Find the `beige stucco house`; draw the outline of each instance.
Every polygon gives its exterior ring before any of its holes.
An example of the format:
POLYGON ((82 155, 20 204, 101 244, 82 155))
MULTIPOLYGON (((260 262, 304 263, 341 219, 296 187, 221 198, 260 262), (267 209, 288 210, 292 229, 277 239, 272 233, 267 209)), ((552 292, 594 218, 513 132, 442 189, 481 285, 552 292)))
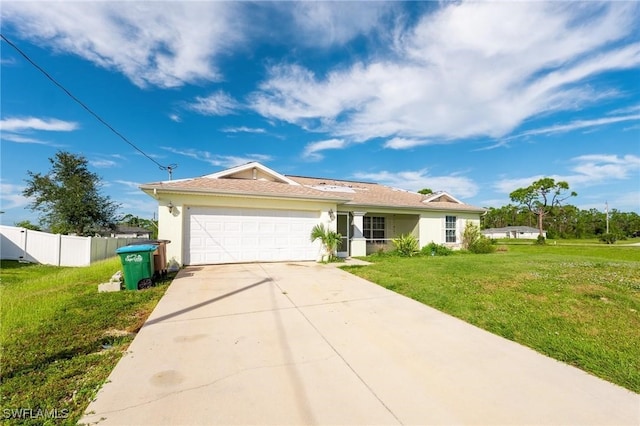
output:
POLYGON ((422 247, 433 241, 456 248, 460 245, 462 232, 469 221, 479 226, 479 218, 484 209, 465 204, 446 192, 424 195, 379 184, 342 180, 283 175, 257 162, 252 162, 209 175, 193 178, 144 184, 139 187, 159 202, 159 238, 173 241, 167 247, 167 256, 179 264, 190 265, 263 261, 286 261, 319 260, 323 254, 320 242, 310 242, 310 232, 314 225, 321 223, 342 235, 342 242, 338 250, 338 256, 362 256, 390 246, 391 239, 402 234, 414 234, 422 247))

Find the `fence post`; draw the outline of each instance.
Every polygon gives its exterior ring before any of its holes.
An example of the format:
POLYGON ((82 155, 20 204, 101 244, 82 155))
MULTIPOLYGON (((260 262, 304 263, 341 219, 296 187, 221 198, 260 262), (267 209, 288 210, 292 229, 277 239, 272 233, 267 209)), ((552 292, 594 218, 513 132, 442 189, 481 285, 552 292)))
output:
POLYGON ((21 230, 22 235, 23 233, 23 237, 22 239, 23 245, 22 249, 23 253, 22 256, 19 257, 20 260, 25 261, 26 260, 27 252, 27 232, 28 232, 26 228, 25 228, 21 230))
POLYGON ((86 256, 85 260, 86 266, 90 266, 92 263, 92 237, 88 236, 85 240, 85 250, 86 256))
POLYGON ((57 239, 56 250, 56 262, 55 262, 57 266, 61 266, 61 256, 62 252, 61 248, 62 244, 62 235, 60 234, 56 234, 57 239))

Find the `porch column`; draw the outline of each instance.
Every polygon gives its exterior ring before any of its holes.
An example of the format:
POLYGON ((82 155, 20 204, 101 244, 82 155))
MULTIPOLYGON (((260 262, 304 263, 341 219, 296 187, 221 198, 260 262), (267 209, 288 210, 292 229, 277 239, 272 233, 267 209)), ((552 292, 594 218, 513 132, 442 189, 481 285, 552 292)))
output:
POLYGON ((353 212, 353 236, 351 242, 351 256, 366 256, 366 240, 363 234, 363 217, 367 212, 353 212))

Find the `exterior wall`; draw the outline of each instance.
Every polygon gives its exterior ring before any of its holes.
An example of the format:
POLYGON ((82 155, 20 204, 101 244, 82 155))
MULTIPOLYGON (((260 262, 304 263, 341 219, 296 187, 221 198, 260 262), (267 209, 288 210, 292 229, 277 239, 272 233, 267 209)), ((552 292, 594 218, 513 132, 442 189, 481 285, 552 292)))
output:
POLYGON ((423 212, 420 217, 419 230, 420 237, 419 242, 421 248, 432 242, 454 248, 460 248, 464 230, 468 222, 474 223, 478 228, 480 225, 480 217, 478 213, 456 212, 448 212, 444 211, 438 212, 423 212), (446 243, 445 232, 445 216, 456 216, 456 243, 446 243))
POLYGON ((510 238, 510 233, 508 232, 490 232, 482 231, 481 233, 485 236, 489 238, 496 239, 506 238, 510 238))
POLYGON ((351 256, 364 256, 376 252, 381 249, 386 250, 394 249, 390 240, 402 234, 410 233, 417 237, 421 248, 432 242, 443 244, 453 248, 460 248, 462 237, 466 225, 469 221, 480 227, 480 214, 471 212, 423 211, 404 211, 400 213, 391 209, 380 209, 372 210, 361 207, 346 208, 340 205, 341 211, 358 212, 365 212, 367 216, 378 216, 385 217, 386 237, 387 241, 383 244, 375 243, 367 243, 362 247, 358 246, 359 241, 355 238, 356 232, 354 228, 354 239, 352 240, 351 251, 351 256), (456 216, 456 243, 445 243, 445 219, 447 215, 456 216))
MULTIPOLYGON (((533 232, 526 232, 508 231, 492 232, 482 231, 482 234, 490 238, 497 239, 505 238, 522 239, 529 239, 536 240, 539 235, 539 231, 533 232)), ((543 231, 543 235, 546 239, 546 231, 543 231)))
POLYGON ((158 194, 159 209, 158 213, 159 223, 158 239, 170 239, 171 243, 167 245, 167 258, 170 263, 183 264, 183 255, 187 246, 184 240, 185 228, 189 226, 188 219, 188 210, 190 206, 207 207, 221 207, 267 209, 320 211, 320 223, 324 223, 329 229, 336 230, 337 221, 330 219, 329 211, 337 212, 337 204, 324 201, 289 200, 266 198, 256 198, 233 196, 222 196, 191 194, 158 194), (170 202, 174 206, 170 214, 166 204, 170 202))
POLYGON ((367 211, 366 209, 350 208, 345 208, 345 206, 340 206, 340 212, 348 212, 352 214, 351 219, 353 224, 350 256, 364 256, 382 250, 387 251, 394 248, 391 239, 403 234, 413 234, 417 239, 419 236, 419 213, 399 213, 390 209, 381 209, 374 211, 367 211), (367 242, 361 237, 362 229, 362 218, 356 218, 358 212, 363 216, 374 217, 385 217, 385 243, 375 243, 367 242))
POLYGON ((419 236, 419 215, 394 215, 393 220, 393 226, 390 233, 395 237, 404 234, 411 234, 418 238, 419 236))
POLYGON ((384 213, 368 212, 366 216, 385 217, 385 243, 373 243, 367 242, 366 247, 366 251, 367 255, 377 252, 381 250, 386 251, 392 250, 395 248, 393 244, 392 239, 404 234, 411 234, 418 238, 419 238, 419 216, 414 214, 396 214, 384 213))

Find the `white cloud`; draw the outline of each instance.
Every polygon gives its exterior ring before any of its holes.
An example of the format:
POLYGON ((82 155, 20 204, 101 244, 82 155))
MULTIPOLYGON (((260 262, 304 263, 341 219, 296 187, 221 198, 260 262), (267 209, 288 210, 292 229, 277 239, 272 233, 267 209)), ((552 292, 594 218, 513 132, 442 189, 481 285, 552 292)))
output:
POLYGON ((129 189, 134 189, 138 191, 140 191, 139 189, 140 183, 138 182, 122 180, 115 180, 116 183, 120 184, 129 189))
POLYGON ((170 147, 161 147, 165 150, 180 155, 206 162, 214 166, 223 167, 232 167, 254 161, 261 162, 271 161, 272 157, 268 155, 260 154, 248 154, 244 156, 233 156, 213 154, 207 151, 192 149, 177 149, 170 147))
POLYGON ((0 120, 0 129, 4 132, 15 132, 38 131, 73 131, 79 128, 78 123, 49 118, 24 117, 22 118, 13 117, 0 120))
POLYGON ((396 137, 385 142, 383 146, 386 148, 398 150, 403 149, 408 149, 419 146, 428 145, 432 143, 428 140, 422 139, 415 139, 396 137))
POLYGON ((632 155, 616 156, 618 155, 583 155, 572 159, 572 162, 577 164, 570 169, 578 175, 576 176, 570 176, 569 179, 579 184, 592 184, 613 180, 624 180, 629 178, 631 174, 637 173, 640 178, 640 156, 632 155))
POLYGON ((594 77, 606 72, 633 68, 640 65, 640 43, 625 38, 633 33, 639 15, 640 5, 630 2, 588 3, 532 2, 455 2, 444 4, 435 12, 423 16, 414 28, 398 35, 395 56, 384 59, 378 56, 368 62, 358 62, 347 68, 342 66, 320 76, 301 66, 281 64, 271 67, 269 76, 249 98, 251 108, 265 116, 356 141, 380 137, 410 140, 439 139, 461 139, 480 136, 499 138, 509 134, 526 120, 553 111, 576 110, 600 100, 619 95, 615 88, 597 86, 594 77))
POLYGON ((17 60, 13 57, 9 57, 7 58, 0 58, 0 65, 5 66, 11 66, 16 64, 17 62, 17 60))
POLYGON ((365 7, 357 2, 294 2, 282 4, 281 11, 288 12, 292 15, 294 26, 293 30, 299 39, 300 43, 311 46, 327 47, 333 45, 343 45, 358 36, 368 34, 380 26, 381 20, 393 12, 393 3, 385 2, 368 2, 365 7))
POLYGON ((70 52, 105 68, 119 71, 140 87, 151 85, 163 87, 174 87, 203 80, 212 81, 220 78, 219 72, 213 62, 221 54, 227 52, 243 40, 244 20, 239 11, 239 6, 232 2, 62 2, 5 2, 1 10, 3 23, 10 22, 23 37, 64 52, 70 52))
MULTIPOLYGON (((142 218, 151 219, 156 217, 158 209, 157 201, 149 197, 141 191, 138 191, 138 195, 145 196, 140 198, 127 198, 119 200, 120 206, 119 211, 123 214, 132 214, 142 218)), ((133 196, 133 193, 129 194, 133 196)))
POLYGON ((509 139, 513 138, 536 135, 542 135, 560 133, 581 129, 586 129, 603 126, 610 124, 628 121, 635 121, 640 120, 640 114, 634 114, 630 115, 609 117, 587 120, 578 120, 565 124, 555 125, 543 128, 526 131, 511 137, 509 139))
POLYGON ((343 2, 298 2, 288 3, 266 2, 249 3, 245 2, 192 1, 179 2, 46 2, 46 7, 37 2, 3 2, 1 20, 15 27, 21 37, 66 53, 72 53, 101 67, 122 73, 139 87, 154 86, 169 88, 204 81, 218 81, 223 78, 217 64, 223 56, 244 49, 249 50, 252 41, 268 39, 275 43, 323 48, 346 43, 361 35, 370 35, 396 7, 393 3, 381 2, 371 3, 364 7, 357 3, 343 2), (273 27, 274 22, 279 22, 276 32, 273 27))
POLYGON ((120 180, 114 180, 113 182, 118 184, 125 188, 121 191, 124 193, 128 195, 140 195, 144 193, 139 189, 139 187, 141 183, 132 181, 120 180))
POLYGON ((127 157, 121 154, 96 154, 94 159, 89 160, 89 164, 94 167, 99 168, 108 168, 121 167, 123 163, 128 161, 127 157))
POLYGON ((4 181, 0 180, 0 208, 3 210, 27 206, 30 200, 22 195, 22 191, 24 190, 24 186, 17 185, 3 182, 4 181))
POLYGON ((119 166, 120 163, 117 162, 112 160, 104 159, 96 159, 98 160, 93 160, 89 161, 90 165, 96 168, 111 168, 119 166))
POLYGON ((498 198, 481 200, 477 205, 488 208, 492 207, 497 208, 499 208, 507 205, 511 203, 511 202, 508 197, 503 197, 505 198, 498 198))
POLYGON ((306 146, 303 152, 303 157, 315 161, 321 160, 323 157, 319 152, 330 149, 342 149, 346 146, 346 142, 341 139, 329 139, 331 140, 326 140, 314 142, 307 145, 306 146))
POLYGON ((554 178, 557 182, 558 180, 562 181, 563 179, 559 176, 532 175, 534 176, 523 177, 521 178, 502 178, 497 181, 493 184, 493 188, 500 193, 509 194, 515 190, 519 188, 527 187, 537 180, 541 179, 545 177, 549 177, 554 178))
POLYGON ((628 190, 612 191, 609 189, 599 188, 588 193, 581 193, 576 205, 580 209, 586 210, 595 209, 604 212, 608 203, 609 212, 615 209, 622 212, 633 212, 640 213, 640 190, 628 190))
POLYGON ((413 191, 417 191, 424 188, 429 188, 435 191, 445 191, 456 197, 463 198, 467 198, 475 196, 478 192, 478 185, 468 178, 454 174, 447 176, 430 176, 425 168, 421 170, 413 171, 390 172, 384 171, 372 173, 368 172, 358 172, 353 175, 356 179, 359 179, 381 183, 390 186, 413 191))
POLYGON ((220 130, 223 132, 228 133, 257 133, 261 134, 266 133, 266 130, 262 128, 252 128, 244 126, 239 126, 241 127, 228 127, 220 130))
POLYGON ((26 137, 19 135, 8 133, 1 133, 0 138, 3 140, 16 143, 27 144, 52 145, 51 143, 46 141, 29 137, 26 137))
POLYGON ((544 177, 550 177, 557 181, 566 181, 572 190, 602 184, 610 184, 616 180, 620 181, 630 179, 633 175, 636 179, 640 179, 640 157, 635 155, 626 155, 622 156, 601 154, 603 155, 585 155, 576 157, 569 160, 569 173, 563 174, 555 174, 547 176, 539 175, 517 178, 504 178, 499 180, 494 183, 494 189, 498 192, 508 194, 516 189, 529 186, 535 181, 544 177))
POLYGON ((169 119, 173 121, 178 123, 182 122, 182 118, 177 114, 173 113, 168 115, 169 119))
POLYGON ((616 209, 620 211, 628 212, 633 211, 640 213, 640 188, 635 190, 627 191, 621 194, 617 194, 611 198, 605 197, 606 201, 608 201, 610 209, 616 209))
POLYGON ((632 105, 630 106, 617 109, 611 112, 612 115, 627 114, 636 113, 640 112, 640 104, 636 104, 638 105, 632 105))
POLYGON ((240 104, 229 95, 221 91, 219 91, 206 97, 196 97, 194 102, 187 105, 188 109, 192 110, 204 115, 228 115, 233 113, 240 108, 240 104))

